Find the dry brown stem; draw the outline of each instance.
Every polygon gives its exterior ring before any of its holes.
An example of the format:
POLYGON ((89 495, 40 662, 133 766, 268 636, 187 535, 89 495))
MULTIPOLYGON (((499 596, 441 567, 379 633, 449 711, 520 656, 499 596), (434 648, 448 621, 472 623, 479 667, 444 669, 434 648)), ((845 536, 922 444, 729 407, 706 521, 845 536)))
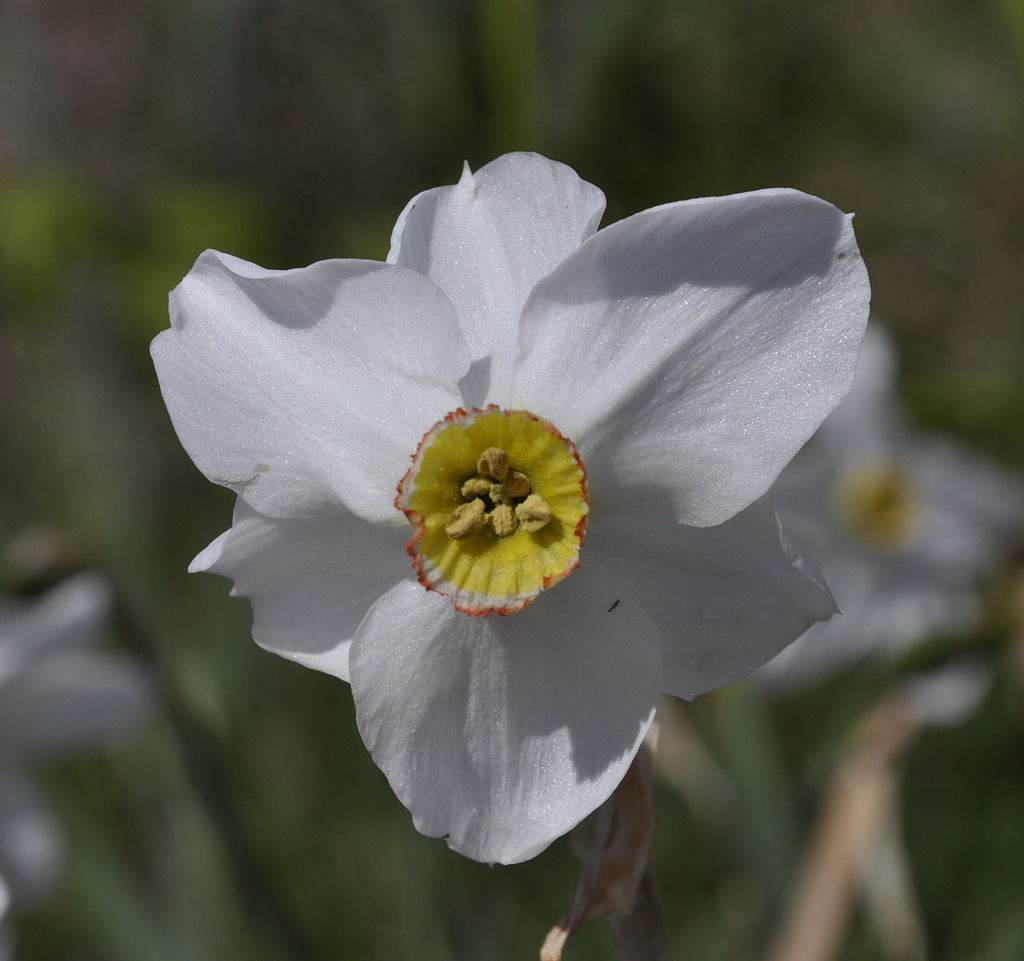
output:
POLYGON ((833 957, 847 924, 857 883, 869 858, 877 851, 896 813, 897 765, 918 730, 918 722, 897 697, 889 697, 870 713, 854 731, 849 752, 837 771, 825 802, 804 864, 800 885, 786 926, 768 955, 769 961, 825 961, 833 957))
POLYGON ((653 773, 658 727, 655 723, 622 781, 611 797, 586 820, 590 838, 572 909, 549 933, 540 951, 541 961, 560 961, 565 943, 571 935, 589 920, 610 914, 621 961, 670 961, 668 942, 657 894, 649 864, 655 829, 653 801, 653 773))

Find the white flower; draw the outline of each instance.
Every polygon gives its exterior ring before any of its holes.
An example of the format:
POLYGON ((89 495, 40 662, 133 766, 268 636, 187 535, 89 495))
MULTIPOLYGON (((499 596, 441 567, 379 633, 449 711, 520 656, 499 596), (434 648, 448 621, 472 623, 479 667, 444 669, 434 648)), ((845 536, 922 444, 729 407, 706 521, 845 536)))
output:
POLYGON ((786 189, 668 204, 596 231, 604 196, 566 167, 533 154, 512 154, 412 200, 398 219, 388 263, 336 259, 289 271, 268 270, 208 251, 171 296, 172 327, 152 347, 166 403, 182 443, 207 477, 240 493, 233 527, 198 557, 191 568, 229 575, 254 607, 254 639, 268 650, 351 681, 361 735, 420 830, 479 860, 513 862, 531 857, 599 805, 621 779, 650 724, 660 690, 687 698, 745 675, 834 608, 826 588, 804 574, 782 537, 766 493, 779 471, 848 388, 866 318, 869 287, 848 217, 816 198, 786 189))
POLYGON ((760 676, 780 686, 825 678, 874 651, 896 653, 934 633, 956 633, 971 629, 978 615, 979 587, 1024 528, 1024 489, 1016 478, 941 437, 913 431, 907 425, 895 397, 896 355, 889 334, 874 320, 867 331, 859 367, 849 395, 783 473, 774 488, 775 501, 787 532, 820 566, 833 591, 842 616, 814 627, 764 669, 760 676))
POLYGON ((136 666, 123 657, 103 654, 93 648, 109 615, 110 591, 105 579, 95 573, 84 573, 67 579, 33 603, 6 603, 0 606, 0 889, 4 901, 32 901, 47 893, 55 878, 60 853, 59 832, 47 806, 23 772, 26 762, 62 756, 92 747, 136 721, 151 705, 150 685, 136 666))

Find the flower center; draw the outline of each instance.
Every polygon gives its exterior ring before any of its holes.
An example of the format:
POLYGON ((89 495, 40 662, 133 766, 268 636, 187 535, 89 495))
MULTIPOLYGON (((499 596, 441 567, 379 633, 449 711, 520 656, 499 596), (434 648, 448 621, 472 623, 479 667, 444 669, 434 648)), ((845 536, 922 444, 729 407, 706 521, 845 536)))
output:
POLYGON ((469 614, 508 614, 521 609, 542 591, 567 577, 577 565, 589 510, 585 468, 573 444, 550 423, 526 411, 506 411, 493 406, 484 410, 454 411, 427 432, 413 458, 413 464, 398 487, 397 505, 417 530, 407 545, 423 585, 450 596, 455 607, 469 614))
POLYGON ((837 499, 840 515, 851 533, 877 550, 892 553, 908 548, 919 532, 921 521, 920 508, 911 483, 904 473, 893 464, 876 464, 856 469, 842 479, 837 492, 837 499))

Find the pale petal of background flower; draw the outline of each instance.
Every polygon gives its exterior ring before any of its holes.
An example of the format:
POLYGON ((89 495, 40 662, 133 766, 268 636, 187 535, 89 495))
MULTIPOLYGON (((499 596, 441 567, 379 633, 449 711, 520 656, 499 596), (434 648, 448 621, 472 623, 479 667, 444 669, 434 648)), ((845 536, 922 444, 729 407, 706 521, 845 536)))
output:
POLYGON ((828 622, 816 625, 758 674, 768 683, 781 687, 824 679, 869 654, 895 655, 934 632, 953 637, 973 629, 980 613, 980 588, 1024 534, 1024 485, 1019 478, 961 447, 950 439, 912 430, 895 394, 896 350, 885 328, 875 319, 869 327, 852 391, 780 477, 773 490, 782 521, 800 547, 820 563, 842 614, 828 622), (844 518, 840 495, 843 483, 859 471, 880 467, 894 470, 905 480, 917 516, 906 542, 884 549, 855 534, 844 518))
POLYGON ((35 901, 49 893, 56 879, 60 857, 59 830, 43 799, 21 771, 25 763, 90 749, 126 732, 152 708, 154 686, 139 665, 129 659, 92 649, 109 614, 113 595, 105 579, 94 573, 84 573, 68 579, 34 602, 8 602, 0 613, 0 872, 7 892, 16 904, 35 901))

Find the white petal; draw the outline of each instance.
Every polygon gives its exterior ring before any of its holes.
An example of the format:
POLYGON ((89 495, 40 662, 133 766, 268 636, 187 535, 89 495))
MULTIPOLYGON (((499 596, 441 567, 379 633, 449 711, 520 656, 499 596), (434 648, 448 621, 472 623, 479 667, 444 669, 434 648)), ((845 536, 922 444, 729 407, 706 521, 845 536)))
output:
POLYGON ((12 673, 24 662, 58 649, 86 645, 98 640, 103 626, 110 615, 112 603, 112 590, 108 581, 97 572, 83 572, 64 580, 34 602, 12 604, 0 610, 0 678, 12 673))
POLYGON ((825 448, 822 455, 840 462, 862 462, 889 457, 894 434, 902 427, 902 416, 896 405, 897 359, 895 347, 887 328, 873 318, 866 330, 855 374, 848 394, 825 421, 812 442, 825 448))
POLYGON ((428 275, 454 301, 475 362, 473 372, 464 387, 467 407, 506 402, 511 367, 518 351, 518 319, 531 287, 595 231, 605 205, 602 191, 579 178, 570 168, 531 153, 513 153, 501 157, 472 174, 467 167, 458 185, 428 190, 411 200, 395 226, 389 260, 428 275))
POLYGON ((637 516, 618 516, 595 518, 589 529, 585 556, 599 559, 660 629, 663 644, 664 690, 688 698, 739 679, 765 663, 816 621, 829 617, 836 609, 825 583, 796 555, 782 532, 767 496, 727 522, 709 529, 661 523, 637 516))
POLYGON ((208 478, 235 490, 261 512, 273 516, 304 516, 342 505, 368 519, 397 523, 402 519, 393 505, 395 488, 426 429, 461 402, 456 384, 468 369, 469 359, 452 306, 438 289, 420 275, 391 265, 361 261, 325 261, 299 270, 268 271, 227 255, 206 251, 171 296, 172 329, 156 337, 152 350, 166 404, 183 446, 208 478))
POLYGON ((989 575, 1011 548, 1018 544, 1024 531, 1024 490, 1019 477, 975 455, 946 438, 934 434, 905 438, 900 446, 917 492, 924 515, 919 541, 910 548, 937 566, 945 567, 951 580, 958 576, 968 583, 977 583, 980 575, 989 575))
POLYGON ((90 747, 129 728, 152 707, 152 686, 148 678, 132 661, 92 651, 66 650, 35 661, 0 685, 0 751, 12 753, 59 754, 90 747))
POLYGON ((241 501, 237 502, 233 526, 195 559, 189 570, 207 570, 233 579, 233 594, 249 598, 253 611, 253 639, 263 648, 304 665, 349 680, 348 651, 356 630, 370 605, 401 580, 416 577, 404 545, 412 533, 411 529, 374 526, 351 514, 343 513, 315 518, 275 519, 263 516, 241 501))
POLYGON ((651 721, 659 691, 660 659, 657 631, 638 608, 595 566, 590 564, 522 610, 507 617, 470 617, 456 611, 446 599, 409 583, 398 586, 370 610, 351 649, 352 683, 361 735, 401 801, 411 809, 417 829, 429 836, 445 836, 453 849, 480 861, 511 863, 531 858, 602 803, 622 778, 651 721))
POLYGON ((841 612, 837 618, 814 626, 757 674, 760 680, 774 690, 784 691, 827 680, 868 655, 895 657, 933 633, 951 637, 971 629, 979 613, 977 589, 951 578, 915 554, 885 555, 848 545, 836 547, 822 565, 841 612))
POLYGON ((62 852, 62 845, 55 819, 36 788, 16 770, 5 768, 0 771, 0 873, 15 903, 30 904, 50 894, 56 881, 62 852))
POLYGON ((951 661, 933 670, 916 672, 903 683, 899 693, 907 710, 921 723, 938 726, 952 726, 962 723, 976 710, 992 686, 995 674, 994 666, 991 661, 975 656, 964 656, 951 661))
POLYGON ((843 395, 851 381, 868 311, 868 282, 848 217, 827 203, 795 191, 775 190, 674 204, 649 210, 602 230, 536 287, 524 311, 521 355, 511 403, 547 417, 576 442, 592 477, 593 508, 610 512, 672 513, 679 522, 704 526, 722 522, 765 492, 781 469, 843 395))

